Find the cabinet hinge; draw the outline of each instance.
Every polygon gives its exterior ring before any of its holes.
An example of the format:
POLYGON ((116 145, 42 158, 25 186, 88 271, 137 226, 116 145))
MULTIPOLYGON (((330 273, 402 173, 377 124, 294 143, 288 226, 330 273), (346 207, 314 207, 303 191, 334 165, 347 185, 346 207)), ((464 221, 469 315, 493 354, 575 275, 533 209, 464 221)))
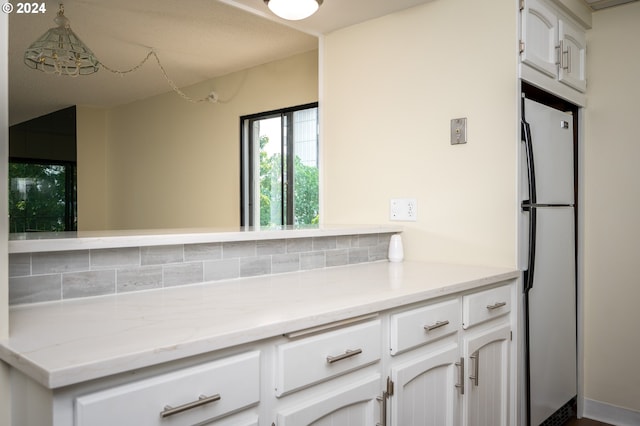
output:
POLYGON ((510 331, 510 341, 514 340, 513 339, 513 333, 514 332, 510 331))
POLYGON ((519 46, 519 52, 520 54, 524 53, 525 47, 525 42, 521 40, 520 39, 519 46))
POLYGON ((387 377, 387 382, 386 395, 389 397, 394 395, 394 382, 389 378, 391 377, 387 377))

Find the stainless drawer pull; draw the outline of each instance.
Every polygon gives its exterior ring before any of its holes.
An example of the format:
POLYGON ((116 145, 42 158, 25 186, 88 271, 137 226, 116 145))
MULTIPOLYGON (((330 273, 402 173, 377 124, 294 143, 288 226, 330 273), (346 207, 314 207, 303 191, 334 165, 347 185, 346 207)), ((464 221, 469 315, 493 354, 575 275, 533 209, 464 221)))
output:
POLYGON ((443 320, 445 321, 436 321, 435 324, 431 325, 425 325, 424 328, 427 332, 443 327, 449 324, 450 322, 447 320, 443 320))
POLYGON ((326 359, 327 363, 331 364, 354 356, 362 353, 362 349, 357 349, 353 350, 346 350, 344 354, 339 355, 335 356, 327 356, 326 359))
POLYGON ((494 310, 504 306, 508 303, 504 302, 496 302, 496 303, 492 305, 488 305, 486 308, 489 310, 494 310))
POLYGON ((464 379, 465 372, 464 359, 465 358, 461 357, 459 362, 456 362, 455 365, 460 368, 460 383, 455 383, 455 387, 459 389, 461 395, 464 395, 465 389, 465 377, 464 379))
POLYGON ((220 400, 221 398, 220 394, 216 394, 208 397, 204 395, 200 395, 198 400, 194 401, 181 405, 177 407, 172 407, 168 405, 164 407, 164 410, 160 412, 160 417, 165 418, 198 407, 220 400))
POLYGON ((479 383, 479 351, 477 351, 473 354, 469 356, 471 357, 468 357, 473 360, 474 368, 474 374, 470 375, 469 377, 473 382, 473 384, 477 387, 479 383))

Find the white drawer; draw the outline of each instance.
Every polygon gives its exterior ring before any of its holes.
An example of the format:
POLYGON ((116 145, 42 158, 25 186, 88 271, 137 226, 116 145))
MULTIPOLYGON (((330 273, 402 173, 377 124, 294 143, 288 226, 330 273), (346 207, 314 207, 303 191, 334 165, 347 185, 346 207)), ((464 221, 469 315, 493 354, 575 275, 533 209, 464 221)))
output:
POLYGON ((507 285, 483 291, 469 295, 463 296, 463 328, 467 328, 506 314, 510 312, 511 308, 511 287, 507 285))
POLYGON ((259 402, 259 373, 260 355, 258 350, 248 353, 230 357, 196 366, 187 368, 82 396, 76 399, 75 406, 76 426, 100 426, 129 425, 144 426, 193 424, 216 418, 259 402), (166 406, 185 408, 187 404, 198 401, 201 395, 211 397, 213 401, 178 413, 162 417, 161 413, 168 414, 166 406), (219 394, 219 399, 213 397, 219 394))
POLYGON ((276 366, 276 397, 304 387, 343 374, 376 362, 381 358, 381 323, 379 319, 362 324, 355 325, 301 339, 282 344, 277 347, 276 366))
POLYGON ((461 320, 461 316, 459 299, 447 301, 391 315, 390 346, 390 353, 394 355, 404 351, 430 342, 455 333, 460 328, 461 320))

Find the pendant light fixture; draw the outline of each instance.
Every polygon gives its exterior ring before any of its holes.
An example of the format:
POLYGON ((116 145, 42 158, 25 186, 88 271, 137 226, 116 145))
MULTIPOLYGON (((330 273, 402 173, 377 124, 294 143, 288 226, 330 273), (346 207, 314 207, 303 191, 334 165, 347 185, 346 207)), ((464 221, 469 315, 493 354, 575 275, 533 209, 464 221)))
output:
POLYGON ((264 0, 264 2, 275 15, 287 20, 301 20, 307 18, 315 13, 323 2, 323 0, 264 0))
POLYGON ((24 56, 24 63, 31 68, 53 74, 74 76, 91 74, 97 72, 99 63, 96 57, 91 51, 77 36, 71 29, 69 21, 64 15, 64 5, 60 4, 58 13, 54 21, 58 26, 50 29, 26 49, 24 56))
POLYGON ((113 69, 100 62, 92 52, 78 37, 71 29, 69 21, 64 15, 64 7, 61 3, 56 17, 54 21, 58 26, 50 29, 27 48, 24 55, 24 62, 30 68, 52 74, 73 76, 93 74, 102 68, 110 72, 121 76, 138 70, 153 56, 163 76, 173 91, 189 102, 196 103, 204 102, 215 103, 225 103, 218 100, 218 95, 212 91, 206 97, 195 99, 185 94, 169 77, 158 56, 152 48, 140 63, 127 70, 119 70, 113 69))

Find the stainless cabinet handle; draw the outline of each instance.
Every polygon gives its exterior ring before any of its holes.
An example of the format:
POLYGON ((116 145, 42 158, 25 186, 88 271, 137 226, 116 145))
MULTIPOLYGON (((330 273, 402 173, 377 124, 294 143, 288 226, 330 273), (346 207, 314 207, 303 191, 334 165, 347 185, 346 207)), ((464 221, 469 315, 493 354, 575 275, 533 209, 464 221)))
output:
POLYGON ((168 405, 165 406, 163 411, 160 412, 160 417, 165 418, 198 407, 220 400, 221 398, 220 394, 216 394, 208 397, 204 395, 200 395, 198 400, 194 401, 181 405, 177 407, 173 407, 168 405))
POLYGON ((427 332, 434 330, 447 325, 449 324, 449 321, 447 320, 443 320, 445 321, 437 321, 432 325, 425 325, 424 328, 427 332))
POLYGON ((474 363, 474 374, 470 375, 469 377, 473 382, 476 387, 478 386, 479 378, 479 352, 477 351, 469 357, 472 359, 474 363))
POLYGON ((504 306, 508 303, 504 302, 497 302, 492 305, 487 305, 486 309, 487 308, 489 310, 494 310, 504 306))
POLYGON ((381 407, 381 417, 380 422, 376 423, 376 426, 386 426, 387 408, 387 398, 386 391, 385 391, 382 396, 376 398, 379 403, 380 401, 381 407))
POLYGON ((326 359, 327 363, 331 364, 354 356, 362 353, 362 349, 357 349, 353 350, 346 350, 344 354, 342 354, 335 356, 327 356, 326 359))
POLYGON ((460 383, 455 383, 455 387, 459 389, 461 395, 464 395, 465 387, 464 382, 465 384, 464 371, 465 367, 464 366, 464 359, 465 358, 461 357, 459 362, 456 362, 455 365, 460 368, 460 373, 459 377, 460 379, 460 383))

